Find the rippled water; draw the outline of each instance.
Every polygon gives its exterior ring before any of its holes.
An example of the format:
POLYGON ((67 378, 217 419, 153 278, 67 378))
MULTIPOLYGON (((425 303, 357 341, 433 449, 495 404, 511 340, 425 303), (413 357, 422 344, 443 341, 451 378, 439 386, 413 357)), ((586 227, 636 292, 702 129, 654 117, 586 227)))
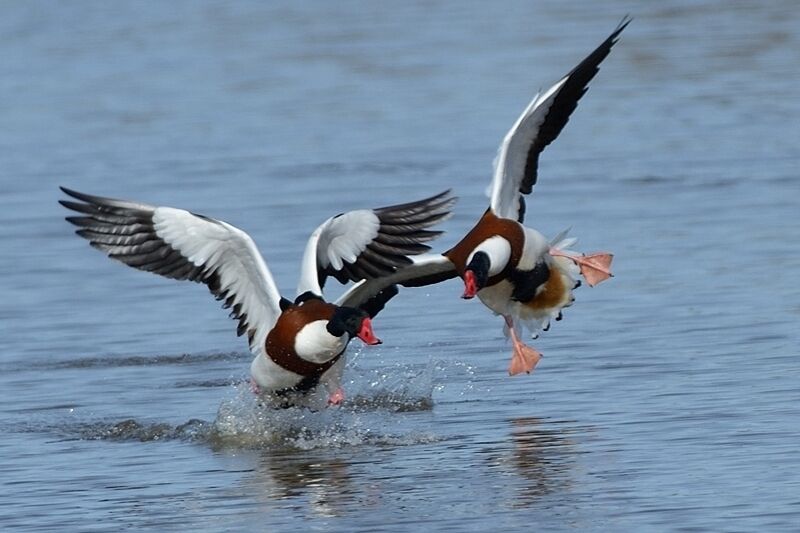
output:
POLYGON ((800 14, 793 1, 618 2, 503 2, 491 8, 473 3, 406 2, 392 7, 355 2, 260 3, 19 2, 6 4, 0 22, 0 347, 0 530, 294 530, 298 527, 326 531, 665 530, 794 531, 800 518, 798 347, 800 343, 798 124, 800 116, 800 14), (535 344, 546 356, 533 376, 507 377, 509 352, 499 320, 475 302, 463 302, 458 282, 403 293, 375 320, 382 347, 351 347, 346 377, 349 399, 340 410, 271 412, 258 406, 243 383, 251 360, 233 325, 201 286, 171 282, 115 265, 74 236, 58 203, 57 185, 190 209, 235 223, 255 237, 283 291, 291 294, 305 238, 322 219, 341 210, 406 201, 452 187, 461 199, 439 246, 453 244, 485 208, 491 160, 501 137, 536 90, 555 80, 609 33, 626 12, 635 17, 561 137, 542 157, 539 185, 529 205, 529 222, 551 235, 570 225, 585 249, 608 248, 616 253, 616 278, 594 289, 580 288, 576 305, 535 344))

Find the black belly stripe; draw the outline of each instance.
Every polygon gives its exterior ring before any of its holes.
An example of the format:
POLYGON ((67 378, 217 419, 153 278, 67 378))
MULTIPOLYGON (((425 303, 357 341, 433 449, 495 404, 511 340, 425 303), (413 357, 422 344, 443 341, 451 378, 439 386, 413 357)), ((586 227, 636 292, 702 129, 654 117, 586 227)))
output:
POLYGON ((311 376, 305 377, 299 381, 296 385, 282 389, 273 392, 274 396, 283 397, 296 393, 304 394, 309 392, 316 388, 320 380, 320 375, 311 376))
POLYGON ((323 363, 316 363, 303 359, 294 353, 282 352, 274 353, 270 353, 269 346, 267 346, 267 353, 274 363, 284 369, 304 377, 305 378, 318 378, 333 366, 339 359, 344 351, 343 351, 333 358, 323 363))
POLYGON ((550 269, 544 261, 536 264, 532 270, 525 271, 516 269, 512 270, 508 277, 513 286, 511 299, 523 303, 531 301, 536 295, 536 290, 548 281, 550 276, 550 269))

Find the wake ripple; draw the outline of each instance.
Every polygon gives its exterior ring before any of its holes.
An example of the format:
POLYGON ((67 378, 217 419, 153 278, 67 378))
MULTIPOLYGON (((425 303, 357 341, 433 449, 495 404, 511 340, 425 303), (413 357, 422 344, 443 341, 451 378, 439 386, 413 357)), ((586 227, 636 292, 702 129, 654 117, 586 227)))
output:
POLYGON ((207 441, 213 431, 213 424, 199 419, 192 419, 182 424, 175 426, 165 423, 151 423, 141 422, 134 419, 127 419, 117 422, 95 422, 72 425, 61 429, 66 433, 82 440, 138 441, 143 442, 182 440, 189 441, 207 441))
POLYGON ((118 367, 199 364, 220 361, 229 361, 248 360, 253 357, 248 353, 234 352, 212 352, 214 353, 196 354, 164 355, 146 356, 130 356, 114 357, 116 356, 82 358, 56 362, 49 362, 31 365, 30 368, 44 367, 51 370, 56 369, 72 369, 118 367))

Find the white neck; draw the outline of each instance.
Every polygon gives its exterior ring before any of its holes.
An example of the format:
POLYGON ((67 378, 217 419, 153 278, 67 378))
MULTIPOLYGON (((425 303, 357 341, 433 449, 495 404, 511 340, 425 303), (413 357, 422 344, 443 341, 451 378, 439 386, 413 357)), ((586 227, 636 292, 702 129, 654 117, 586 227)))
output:
POLYGON ((510 259, 511 253, 511 247, 509 241, 500 236, 494 236, 485 240, 476 247, 466 260, 468 265, 476 253, 483 252, 487 254, 490 260, 489 277, 493 276, 498 274, 503 271, 510 259))
POLYGON ((346 333, 339 337, 334 336, 326 330, 327 320, 318 320, 308 324, 301 329, 296 336, 294 348, 297 355, 306 360, 316 363, 323 363, 331 359, 343 351, 347 345, 349 338, 348 334, 346 333))

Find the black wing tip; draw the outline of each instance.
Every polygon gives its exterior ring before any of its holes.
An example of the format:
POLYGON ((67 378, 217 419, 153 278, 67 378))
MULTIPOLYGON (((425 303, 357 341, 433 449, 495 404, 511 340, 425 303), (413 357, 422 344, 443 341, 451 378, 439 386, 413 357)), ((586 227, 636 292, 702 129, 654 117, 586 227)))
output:
POLYGON ((442 199, 440 203, 440 206, 445 208, 450 209, 458 202, 459 198, 458 196, 452 194, 452 189, 448 189, 439 195, 442 199))
POLYGON ((67 195, 82 202, 86 205, 106 209, 120 209, 138 211, 147 211, 155 209, 155 206, 123 199, 111 197, 98 196, 85 193, 63 186, 59 186, 60 190, 67 195))
POLYGON ((620 34, 633 20, 632 16, 629 14, 625 14, 620 22, 616 28, 609 37, 615 43, 620 34))
MULTIPOLYGON (((62 199, 58 201, 59 204, 71 211, 85 215, 91 216, 97 214, 98 207, 93 204, 88 203, 62 199)), ((69 220, 70 216, 66 218, 69 220)))
POLYGON ((95 214, 98 208, 102 209, 108 206, 106 199, 80 192, 60 185, 59 189, 71 198, 79 201, 78 202, 68 199, 59 199, 58 203, 70 210, 86 214, 95 214))
MULTIPOLYGON (((84 194, 68 188, 64 186, 59 186, 59 189, 69 197, 79 201, 77 202, 70 199, 59 199, 58 203, 67 209, 85 215, 90 215, 94 213, 93 203, 86 199, 84 194)), ((81 225, 76 220, 81 217, 67 216, 65 220, 77 226, 81 225)))
POLYGON ((605 41, 601 44, 599 48, 604 48, 609 51, 618 41, 622 32, 630 23, 633 19, 630 15, 626 14, 614 30, 605 41))
POLYGON ((536 138, 529 149, 523 177, 518 190, 523 195, 530 194, 538 178, 539 155, 547 145, 556 139, 568 121, 570 116, 577 106, 579 101, 588 90, 588 84, 600 70, 600 65, 610 53, 620 34, 630 23, 633 19, 630 15, 626 14, 612 33, 565 76, 561 79, 562 87, 556 92, 555 99, 548 112, 536 138))
POLYGON ((440 199, 451 196, 452 194, 452 188, 448 188, 448 189, 436 194, 422 200, 419 201, 421 202, 428 202, 440 199))
POLYGON ((428 198, 413 202, 409 205, 413 207, 425 208, 424 211, 428 214, 430 218, 439 217, 435 220, 431 220, 431 224, 438 222, 447 218, 451 215, 451 210, 458 200, 458 197, 452 195, 452 189, 448 189, 444 191, 428 198))
POLYGON ((438 206, 450 208, 459 200, 458 196, 453 195, 452 188, 449 188, 444 191, 438 194, 433 196, 428 199, 430 201, 437 201, 438 206))
POLYGON ((392 205, 374 209, 374 211, 380 213, 390 211, 396 211, 408 209, 415 209, 424 208, 431 210, 448 209, 453 206, 459 197, 452 196, 452 189, 448 188, 446 190, 426 198, 405 203, 392 205))
MULTIPOLYGON (((633 19, 630 15, 626 14, 619 23, 612 33, 574 69, 566 76, 568 77, 578 71, 588 63, 592 65, 594 69, 599 70, 599 65, 606 57, 610 52, 611 48, 617 43, 621 33, 630 23, 633 19)), ((587 81, 588 82, 594 75, 592 74, 587 81)), ((588 85, 583 91, 588 90, 588 85)))
POLYGON ((452 188, 448 188, 442 192, 435 196, 444 198, 446 197, 451 201, 455 201, 459 198, 458 197, 453 195, 452 188))
POLYGON ((63 186, 59 186, 59 189, 64 193, 73 198, 84 202, 91 203, 96 203, 97 197, 71 189, 67 187, 63 186))
POLYGON ((451 195, 452 191, 449 189, 430 197, 406 203, 373 209, 373 213, 378 217, 382 228, 396 227, 395 231, 389 230, 387 231, 405 233, 428 227, 446 220, 452 216, 452 209, 458 198, 451 195))
POLYGON ((59 185, 59 189, 64 193, 75 198, 79 198, 81 194, 80 192, 76 191, 65 186, 59 185))
POLYGON ((80 216, 76 216, 72 215, 70 216, 66 216, 65 219, 69 223, 81 228, 86 228, 85 220, 90 217, 80 216))

